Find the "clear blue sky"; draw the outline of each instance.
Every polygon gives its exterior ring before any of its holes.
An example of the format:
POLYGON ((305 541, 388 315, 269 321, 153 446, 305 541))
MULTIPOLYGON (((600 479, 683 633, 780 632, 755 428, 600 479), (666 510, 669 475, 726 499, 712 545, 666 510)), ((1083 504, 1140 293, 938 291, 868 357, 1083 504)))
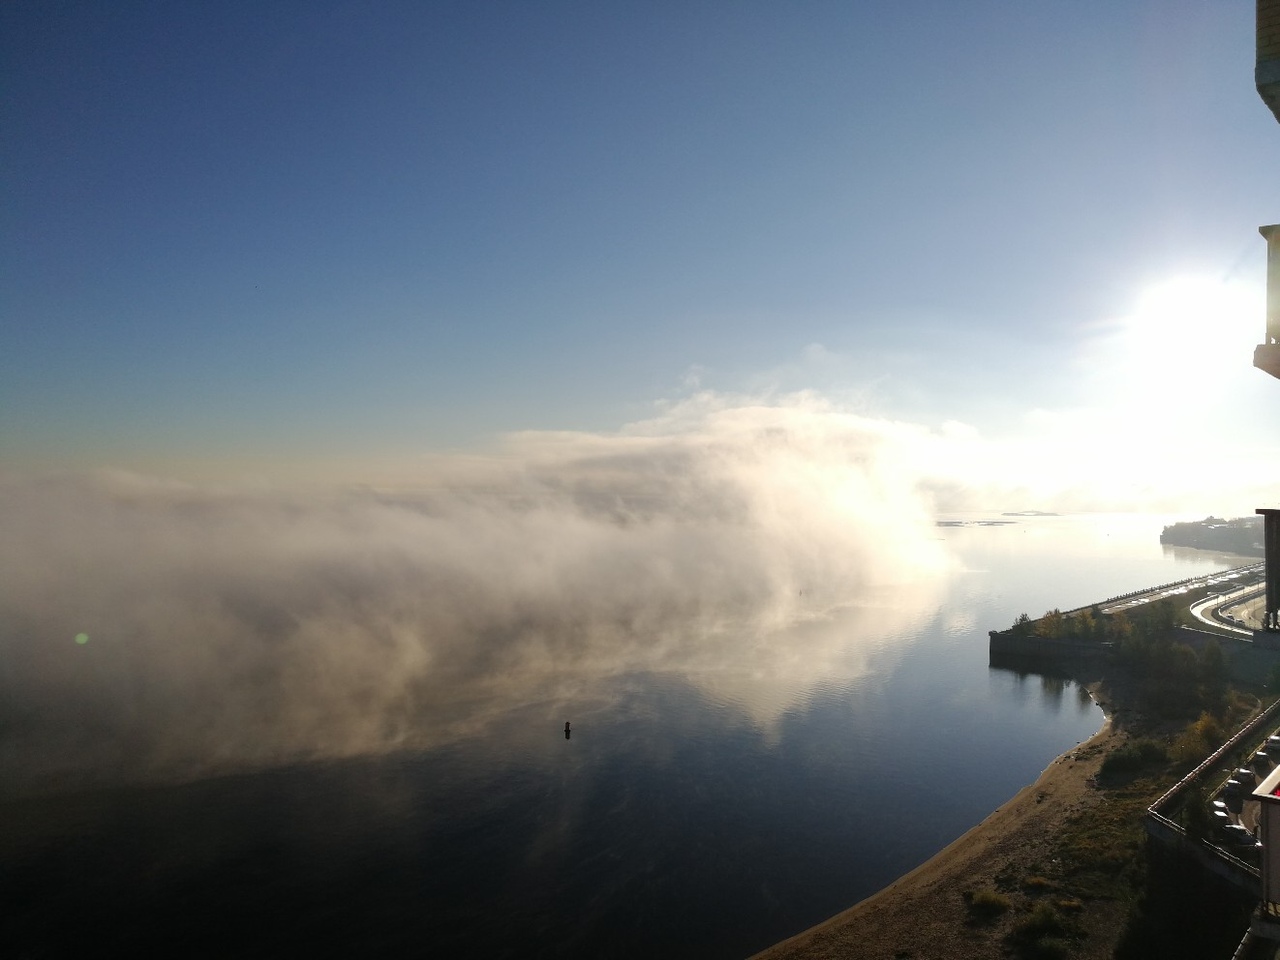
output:
MULTIPOLYGON (((614 430, 697 386, 730 394, 810 388, 874 415, 934 425, 956 418, 991 436, 1024 430, 1027 411, 1088 405, 1081 364, 1151 285, 1190 276, 1260 288, 1265 254, 1256 226, 1280 220, 1280 129, 1252 89, 1253 5, 1249 0, 1013 3, 892 2, 698 3, 7 3, 0 7, 2 134, 0 453, 10 465, 144 466, 172 459, 355 457, 467 448, 514 429, 614 430)), ((1234 372, 1254 417, 1280 414, 1280 385, 1251 369, 1247 341, 1234 372)), ((1214 419, 1235 418, 1219 390, 1203 400, 1214 419)))

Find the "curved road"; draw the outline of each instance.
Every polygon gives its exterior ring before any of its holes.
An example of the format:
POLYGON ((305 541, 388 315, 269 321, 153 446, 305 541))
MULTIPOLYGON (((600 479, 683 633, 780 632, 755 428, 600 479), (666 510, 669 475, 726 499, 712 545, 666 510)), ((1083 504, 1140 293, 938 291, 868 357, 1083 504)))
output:
POLYGON ((1265 593, 1265 587, 1251 585, 1227 594, 1210 597, 1196 603, 1189 608, 1192 616, 1206 624, 1222 629, 1252 637, 1254 631, 1239 625, 1235 620, 1228 620, 1222 612, 1229 608, 1236 607, 1265 593))

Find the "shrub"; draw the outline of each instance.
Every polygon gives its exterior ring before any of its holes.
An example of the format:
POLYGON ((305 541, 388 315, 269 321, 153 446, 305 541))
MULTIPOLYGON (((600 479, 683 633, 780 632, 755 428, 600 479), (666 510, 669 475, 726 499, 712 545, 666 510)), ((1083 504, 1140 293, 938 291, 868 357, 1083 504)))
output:
POLYGON ((1209 712, 1203 712, 1192 727, 1213 749, 1225 742, 1226 734, 1219 720, 1209 712))
POLYGON ((1028 943, 1065 932, 1065 925, 1056 910, 1051 905, 1042 902, 1036 905, 1029 915, 1019 920, 1014 928, 1013 935, 1016 940, 1028 943))
POLYGON ((1182 822, 1188 837, 1194 840, 1204 839, 1210 832, 1212 821, 1203 789, 1197 782, 1186 793, 1182 810, 1182 822))
POLYGON ((1104 760, 1100 771, 1105 775, 1112 775, 1133 772, 1148 766, 1166 762, 1168 758, 1168 754, 1164 746, 1157 741, 1147 738, 1139 738, 1112 752, 1104 760))
POLYGON ((1070 949, 1069 938, 1078 934, 1076 927, 1067 921, 1048 903, 1042 902, 1037 904, 1031 912, 1016 923, 1009 937, 1010 942, 1018 956, 1032 960, 1056 960, 1068 956, 1070 949))
POLYGON ((1008 911, 1012 905, 1009 899, 995 891, 990 889, 983 889, 972 895, 968 903, 968 909, 971 917, 979 921, 990 921, 1008 911))
POLYGON ((1188 725, 1175 741, 1174 754, 1179 761, 1188 762, 1200 760, 1223 742, 1226 738, 1220 722, 1212 714, 1205 712, 1196 721, 1188 725))

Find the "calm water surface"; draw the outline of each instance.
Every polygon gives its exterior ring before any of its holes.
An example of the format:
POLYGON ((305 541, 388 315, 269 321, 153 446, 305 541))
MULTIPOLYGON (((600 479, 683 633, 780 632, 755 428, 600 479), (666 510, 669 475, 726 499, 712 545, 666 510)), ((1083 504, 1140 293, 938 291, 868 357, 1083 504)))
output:
POLYGON ((1102 712, 1073 683, 987 667, 986 631, 1055 606, 1068 609, 1132 590, 1239 564, 1236 559, 1159 546, 1160 517, 1028 517, 1006 525, 942 526, 936 531, 956 564, 926 583, 877 592, 834 618, 803 625, 772 641, 795 651, 663 667, 584 683, 577 694, 501 704, 496 721, 427 753, 281 769, 165 788, 110 791, 9 804, 1 826, 5 951, 36 956, 146 948, 177 955, 437 955, 446 949, 468 957, 743 957, 863 899, 932 855, 1032 780, 1054 757, 1098 730, 1102 712))

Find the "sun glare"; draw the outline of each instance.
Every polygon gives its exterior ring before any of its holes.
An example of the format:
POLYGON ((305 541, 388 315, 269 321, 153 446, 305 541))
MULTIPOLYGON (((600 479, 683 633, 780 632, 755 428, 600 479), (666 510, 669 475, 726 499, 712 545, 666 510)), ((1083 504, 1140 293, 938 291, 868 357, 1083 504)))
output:
POLYGON ((1245 286, 1198 278, 1177 278, 1152 286, 1143 293, 1133 313, 1123 321, 1124 342, 1132 351, 1133 365, 1147 367, 1156 378, 1169 370, 1201 371, 1220 361, 1233 371, 1232 361, 1250 357, 1262 314, 1255 294, 1245 286))
POLYGON ((1262 330, 1265 315, 1261 288, 1246 283, 1186 275, 1149 285, 1130 308, 1100 328, 1082 346, 1078 359, 1078 404, 1071 408, 1038 410, 1030 422, 1036 442, 1048 444, 1045 461, 1054 464, 1052 479, 1061 487, 1097 493, 1116 502, 1181 502, 1181 492, 1220 487, 1229 479, 1247 476, 1233 471, 1234 457, 1258 457, 1250 445, 1250 390, 1253 385, 1252 352, 1262 330), (1213 456, 1199 456, 1206 443, 1213 456), (1078 459, 1076 474, 1067 466, 1078 459), (1076 451, 1077 457, 1063 455, 1066 450, 1076 451))
POLYGON ((1208 391, 1227 388, 1248 372, 1263 313, 1257 291, 1243 284, 1193 277, 1178 277, 1155 284, 1146 289, 1131 312, 1117 320, 1108 336, 1101 338, 1091 359, 1091 378, 1098 393, 1094 399, 1105 399, 1110 406, 1136 411, 1174 411, 1199 404, 1208 391))

